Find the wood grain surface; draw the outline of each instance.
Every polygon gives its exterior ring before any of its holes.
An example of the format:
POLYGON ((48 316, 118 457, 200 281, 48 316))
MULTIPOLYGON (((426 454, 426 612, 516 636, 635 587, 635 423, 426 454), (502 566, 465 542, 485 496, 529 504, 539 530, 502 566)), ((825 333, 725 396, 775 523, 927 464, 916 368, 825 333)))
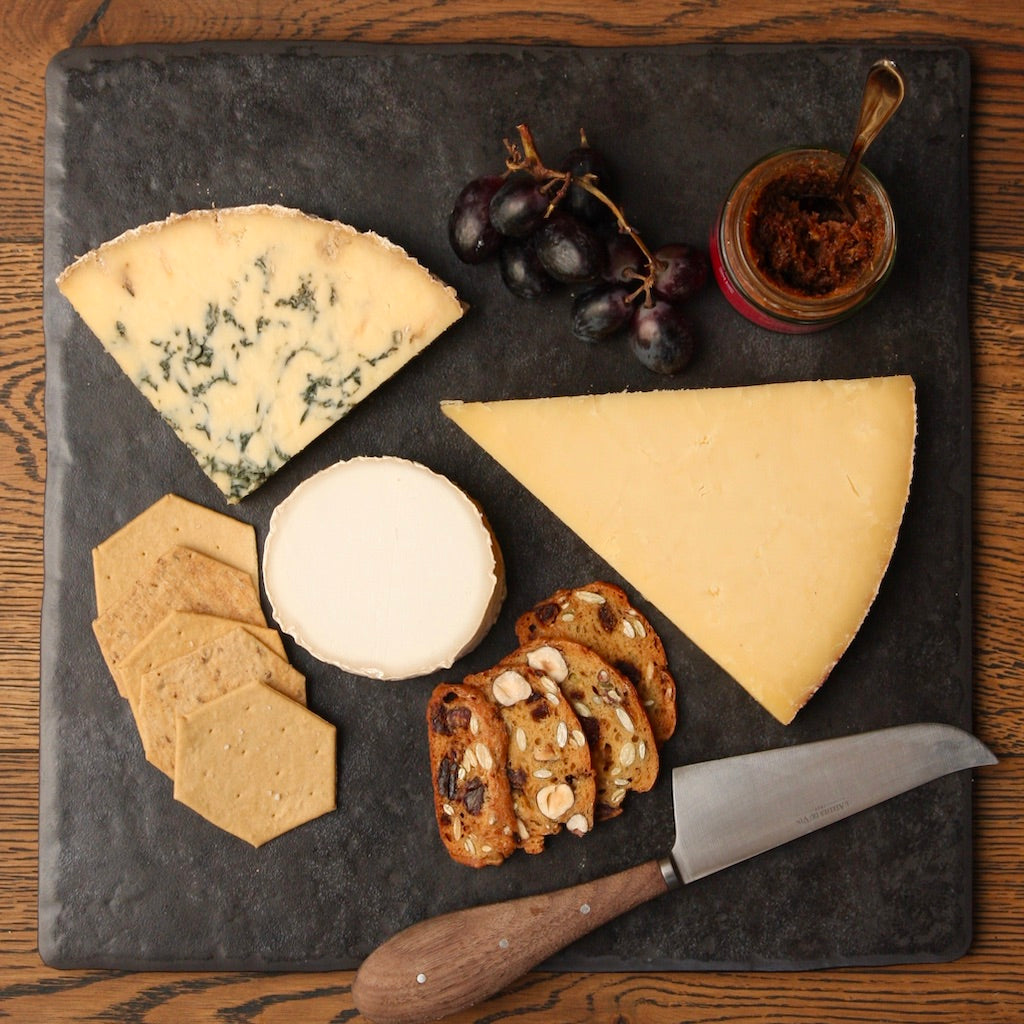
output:
MULTIPOLYGON (((42 273, 44 70, 51 57, 66 46, 228 39, 345 40, 368 42, 562 42, 592 44, 885 41, 965 46, 973 72, 971 315, 974 360, 975 730, 1001 760, 977 780, 975 942, 965 957, 951 964, 784 973, 529 974, 496 998, 449 1018, 456 1022, 728 1022, 975 1022, 1017 1024, 1024 1020, 1024 704, 1020 645, 1024 616, 1021 579, 1024 455, 1024 398, 1021 387, 1024 336, 1024 7, 1009 0, 936 0, 923 4, 785 0, 740 0, 726 5, 685 0, 529 0, 510 6, 495 0, 234 0, 4 0, 0 8, 0 664, 0 1022, 335 1022, 361 1019, 351 997, 352 972, 280 975, 59 972, 42 966, 36 946, 39 618, 42 589, 43 501, 46 456, 43 397, 42 273)), ((648 102, 669 102, 654 90, 648 102)))

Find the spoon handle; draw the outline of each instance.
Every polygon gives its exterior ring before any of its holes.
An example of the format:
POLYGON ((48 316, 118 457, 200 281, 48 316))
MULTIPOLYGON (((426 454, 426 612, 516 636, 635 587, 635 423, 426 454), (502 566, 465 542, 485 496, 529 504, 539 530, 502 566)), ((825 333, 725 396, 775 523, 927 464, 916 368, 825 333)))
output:
POLYGON ((884 58, 875 62, 868 71, 854 140, 835 189, 835 194, 841 197, 845 195, 850 181, 853 177, 866 150, 901 104, 905 93, 904 79, 896 64, 890 59, 884 58))

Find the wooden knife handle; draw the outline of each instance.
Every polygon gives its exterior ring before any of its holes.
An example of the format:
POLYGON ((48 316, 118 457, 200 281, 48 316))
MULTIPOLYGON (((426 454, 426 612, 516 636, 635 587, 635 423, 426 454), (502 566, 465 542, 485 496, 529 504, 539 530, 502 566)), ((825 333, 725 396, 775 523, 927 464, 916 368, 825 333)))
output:
POLYGON ((453 912, 411 926, 384 943, 367 958, 358 971, 351 990, 358 1010, 377 1024, 414 1024, 435 1020, 472 1005, 492 995, 564 947, 613 918, 670 889, 659 860, 653 860, 620 873, 557 891, 453 912))

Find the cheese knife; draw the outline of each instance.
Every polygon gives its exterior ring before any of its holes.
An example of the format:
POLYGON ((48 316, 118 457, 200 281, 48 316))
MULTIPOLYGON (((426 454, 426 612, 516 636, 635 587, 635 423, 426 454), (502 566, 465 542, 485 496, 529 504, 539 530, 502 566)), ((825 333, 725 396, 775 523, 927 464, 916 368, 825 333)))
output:
POLYGON ((602 924, 648 900, 788 842, 945 775, 997 762, 991 752, 972 735, 950 725, 920 723, 676 767, 671 776, 676 834, 671 854, 609 876, 557 891, 452 912, 408 927, 381 945, 361 965, 352 986, 357 1009, 376 1024, 410 1024, 439 1019, 493 995, 533 967, 602 924))

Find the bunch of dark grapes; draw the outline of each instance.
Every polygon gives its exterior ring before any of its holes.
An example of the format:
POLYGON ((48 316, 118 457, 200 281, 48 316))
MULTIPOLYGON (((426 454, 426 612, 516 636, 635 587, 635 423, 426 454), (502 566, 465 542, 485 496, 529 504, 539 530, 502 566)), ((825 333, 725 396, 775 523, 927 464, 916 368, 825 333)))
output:
POLYGON ((575 288, 570 326, 575 337, 592 344, 625 333, 633 353, 647 368, 663 374, 677 374, 689 364, 695 345, 694 329, 685 309, 686 301, 703 287, 709 274, 706 253, 690 245, 676 242, 651 251, 608 194, 610 174, 603 156, 581 135, 580 142, 554 170, 545 166, 539 156, 529 127, 518 125, 520 144, 507 142, 506 172, 478 177, 468 183, 458 195, 449 218, 449 240, 457 257, 472 265, 497 258, 503 283, 516 297, 535 300, 562 285, 575 288))

